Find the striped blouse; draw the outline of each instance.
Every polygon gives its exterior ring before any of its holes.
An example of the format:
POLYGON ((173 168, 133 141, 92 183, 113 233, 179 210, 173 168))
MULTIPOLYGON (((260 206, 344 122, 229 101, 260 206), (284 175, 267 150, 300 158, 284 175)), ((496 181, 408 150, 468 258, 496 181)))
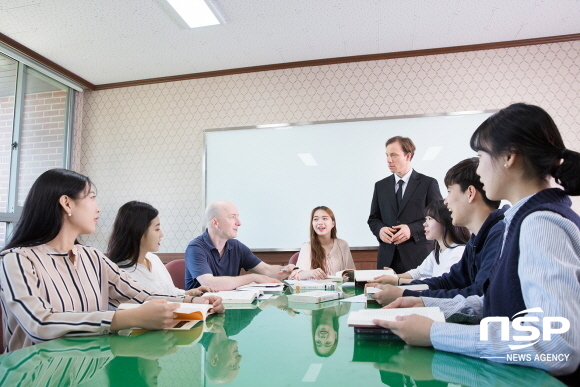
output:
POLYGON ((34 247, 16 248, 0 253, 0 300, 2 305, 5 351, 12 351, 66 335, 73 336, 82 336, 108 334, 115 311, 108 311, 109 306, 116 307, 122 302, 131 302, 142 303, 153 295, 133 280, 100 252, 93 248, 75 244, 72 250, 75 259, 71 260, 67 252, 57 251, 46 244, 34 247))

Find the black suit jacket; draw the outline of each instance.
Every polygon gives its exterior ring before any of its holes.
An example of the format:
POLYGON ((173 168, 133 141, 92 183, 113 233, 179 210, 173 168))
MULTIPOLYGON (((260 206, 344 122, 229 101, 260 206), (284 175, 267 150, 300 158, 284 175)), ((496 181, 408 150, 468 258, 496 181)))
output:
POLYGON ((425 238, 423 225, 425 216, 424 211, 425 207, 434 200, 441 200, 442 198, 437 181, 433 178, 419 173, 413 170, 403 196, 401 207, 398 212, 396 208, 395 177, 392 175, 376 183, 374 191, 368 223, 371 230, 379 242, 377 268, 381 269, 385 266, 390 266, 396 249, 398 249, 401 259, 410 269, 418 266, 433 249, 433 243, 425 238), (411 238, 397 246, 393 244, 388 244, 381 241, 379 237, 380 229, 386 226, 391 227, 404 223, 409 226, 411 233, 411 238))

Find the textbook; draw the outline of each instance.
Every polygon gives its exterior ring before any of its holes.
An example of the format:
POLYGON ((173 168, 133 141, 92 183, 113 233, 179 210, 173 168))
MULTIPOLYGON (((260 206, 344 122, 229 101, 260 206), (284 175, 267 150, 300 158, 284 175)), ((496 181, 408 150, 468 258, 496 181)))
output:
POLYGON ((410 290, 417 291, 428 290, 429 288, 427 284, 412 284, 414 285, 408 284, 404 284, 397 286, 397 287, 404 290, 410 290))
POLYGON ((255 301, 259 296, 264 293, 260 290, 252 290, 248 289, 243 291, 221 291, 213 293, 205 293, 204 296, 210 295, 215 296, 221 297, 224 304, 249 304, 255 301))
POLYGON ((396 321, 396 317, 416 314, 430 318, 437 322, 445 322, 445 318, 439 307, 419 307, 415 308, 404 308, 382 309, 366 309, 350 312, 347 321, 349 326, 359 328, 366 328, 373 327, 383 329, 372 322, 373 319, 377 319, 389 321, 396 321))
POLYGON ((372 303, 378 304, 378 303, 372 295, 381 291, 383 290, 377 287, 370 287, 366 286, 364 289, 364 295, 366 296, 367 304, 372 303))
MULTIPOLYGON (((174 311, 177 315, 175 319, 178 320, 175 325, 165 329, 174 330, 178 329, 183 330, 189 330, 200 321, 205 321, 208 315, 212 314, 208 311, 213 307, 209 304, 181 303, 177 303, 181 306, 174 311)), ((132 309, 141 306, 141 304, 131 303, 121 303, 118 308, 120 310, 132 309)))
POLYGON ((356 270, 354 273, 355 283, 360 283, 373 282, 375 278, 379 276, 386 275, 396 276, 393 270, 356 270))
POLYGON ((336 300, 341 298, 344 296, 342 292, 324 291, 312 291, 304 293, 292 294, 288 295, 288 302, 309 303, 320 303, 326 301, 336 300))
POLYGON ((326 290, 333 291, 338 289, 336 283, 332 282, 305 281, 304 281, 294 281, 290 282, 286 282, 292 291, 303 290, 326 290))

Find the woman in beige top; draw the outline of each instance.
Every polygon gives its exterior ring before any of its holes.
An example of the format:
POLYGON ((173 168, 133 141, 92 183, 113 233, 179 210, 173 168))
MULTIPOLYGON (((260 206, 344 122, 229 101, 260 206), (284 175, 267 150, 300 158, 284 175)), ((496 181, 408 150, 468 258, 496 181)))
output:
POLYGON ((298 260, 296 265, 299 269, 292 273, 291 278, 303 280, 310 279, 323 279, 330 275, 334 275, 336 272, 347 269, 355 269, 355 267, 349 247, 346 241, 337 238, 337 233, 334 213, 327 206, 320 206, 313 209, 311 213, 310 236, 310 242, 304 243, 299 254, 298 260))

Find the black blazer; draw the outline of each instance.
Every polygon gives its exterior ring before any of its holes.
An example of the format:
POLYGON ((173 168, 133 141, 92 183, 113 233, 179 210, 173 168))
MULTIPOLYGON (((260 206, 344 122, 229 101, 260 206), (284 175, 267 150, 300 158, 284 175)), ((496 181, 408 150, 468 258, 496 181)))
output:
POLYGON ((424 221, 424 208, 433 201, 442 199, 437 181, 433 178, 419 173, 413 170, 403 196, 401 207, 397 213, 396 206, 395 181, 394 175, 378 181, 375 185, 368 224, 371 230, 379 242, 377 268, 381 269, 385 266, 390 266, 396 249, 398 248, 401 259, 409 268, 414 268, 421 264, 422 262, 433 249, 434 244, 425 238, 423 225, 424 221), (387 244, 381 241, 379 237, 380 229, 386 226, 392 227, 401 224, 405 224, 409 226, 411 233, 411 238, 397 246, 393 244, 387 244))

